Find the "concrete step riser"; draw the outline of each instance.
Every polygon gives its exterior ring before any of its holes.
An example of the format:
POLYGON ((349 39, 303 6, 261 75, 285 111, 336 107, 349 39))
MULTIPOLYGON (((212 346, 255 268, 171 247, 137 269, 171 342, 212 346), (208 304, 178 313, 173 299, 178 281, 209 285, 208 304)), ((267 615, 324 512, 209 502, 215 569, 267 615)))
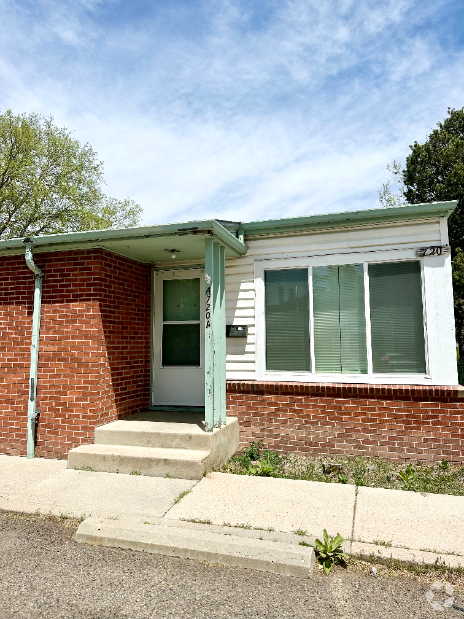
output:
POLYGON ((138 474, 155 477, 164 477, 169 476, 177 478, 198 480, 202 478, 205 472, 206 466, 204 462, 184 460, 167 459, 132 456, 128 455, 105 454, 71 451, 68 455, 68 468, 79 469, 92 469, 93 471, 114 473, 133 474, 138 474))
POLYGON ((174 433, 160 432, 111 430, 103 426, 95 430, 95 444, 134 446, 158 448, 189 449, 188 450, 210 451, 212 434, 196 435, 185 433, 174 433))

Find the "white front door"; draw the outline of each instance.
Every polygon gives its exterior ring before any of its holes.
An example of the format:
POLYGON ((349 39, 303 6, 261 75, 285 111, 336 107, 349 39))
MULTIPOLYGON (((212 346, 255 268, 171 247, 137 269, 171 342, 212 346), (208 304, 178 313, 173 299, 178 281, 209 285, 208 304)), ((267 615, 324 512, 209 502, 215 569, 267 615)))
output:
POLYGON ((153 379, 152 404, 157 405, 186 406, 204 406, 204 300, 205 296, 204 279, 204 271, 199 269, 155 272, 154 292, 154 341, 152 365, 153 379))

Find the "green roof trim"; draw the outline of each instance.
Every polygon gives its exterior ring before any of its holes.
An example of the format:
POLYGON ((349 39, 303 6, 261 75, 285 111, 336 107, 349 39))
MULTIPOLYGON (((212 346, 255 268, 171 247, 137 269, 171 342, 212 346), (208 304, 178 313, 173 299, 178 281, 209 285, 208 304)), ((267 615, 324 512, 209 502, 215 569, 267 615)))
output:
POLYGON ((373 224, 378 224, 430 218, 447 217, 451 214, 458 204, 457 200, 453 201, 408 205, 402 207, 369 209, 357 211, 350 211, 303 217, 247 222, 242 224, 246 236, 299 232, 306 230, 312 230, 373 224))
MULTIPOLYGON (((143 262, 159 262, 164 255, 159 253, 170 247, 185 247, 187 260, 193 259, 204 258, 204 238, 213 237, 226 247, 226 255, 233 256, 239 256, 245 254, 247 250, 246 246, 232 233, 215 220, 202 220, 181 223, 118 229, 98 230, 39 236, 33 238, 34 252, 55 251, 65 251, 79 249, 104 248, 127 256, 143 262)), ((12 255, 24 252, 23 238, 0 240, 0 255, 12 255)))
MULTIPOLYGON (((130 228, 99 230, 39 236, 33 238, 34 252, 64 251, 100 248, 135 259, 141 262, 154 264, 168 262, 166 253, 171 247, 179 251, 179 262, 184 261, 204 260, 204 238, 213 237, 225 247, 226 257, 236 257, 246 254, 247 248, 241 240, 243 230, 246 238, 257 235, 296 234, 307 231, 364 225, 381 225, 387 223, 411 221, 415 220, 448 217, 457 206, 458 201, 450 201, 412 205, 392 208, 380 208, 358 211, 242 223, 219 220, 204 220, 130 228)), ((0 240, 0 256, 20 254, 25 251, 23 238, 0 240)))

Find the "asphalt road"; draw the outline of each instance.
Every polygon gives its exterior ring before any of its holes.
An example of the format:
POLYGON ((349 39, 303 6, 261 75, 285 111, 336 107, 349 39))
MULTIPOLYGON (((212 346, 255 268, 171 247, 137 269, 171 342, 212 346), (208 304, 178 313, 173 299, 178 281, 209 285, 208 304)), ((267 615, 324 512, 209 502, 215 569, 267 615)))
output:
MULTIPOLYGON (((60 618, 65 619, 165 619, 265 618, 269 619, 334 617, 346 619, 405 618, 464 618, 464 612, 452 609, 435 611, 425 597, 429 584, 400 577, 383 576, 376 579, 366 573, 339 570, 329 577, 316 573, 312 579, 285 577, 241 569, 204 564, 193 561, 121 550, 78 545, 73 539, 74 529, 53 521, 34 517, 26 518, 0 512, 0 619, 60 618)), ((456 595, 455 603, 464 606, 464 596, 456 595)))

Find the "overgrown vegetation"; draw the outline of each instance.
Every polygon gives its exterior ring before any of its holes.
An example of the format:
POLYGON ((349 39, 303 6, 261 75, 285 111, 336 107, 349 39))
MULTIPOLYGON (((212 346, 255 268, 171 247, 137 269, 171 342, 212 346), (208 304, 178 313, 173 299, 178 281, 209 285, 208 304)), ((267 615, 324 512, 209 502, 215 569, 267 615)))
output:
POLYGON ((434 464, 420 462, 405 464, 375 458, 343 456, 337 457, 315 457, 292 454, 282 454, 265 449, 261 440, 253 443, 226 463, 222 468, 223 472, 246 475, 252 475, 333 483, 351 484, 362 486, 407 490, 424 493, 446 494, 464 496, 464 467, 458 464, 449 463, 446 459, 434 464))

